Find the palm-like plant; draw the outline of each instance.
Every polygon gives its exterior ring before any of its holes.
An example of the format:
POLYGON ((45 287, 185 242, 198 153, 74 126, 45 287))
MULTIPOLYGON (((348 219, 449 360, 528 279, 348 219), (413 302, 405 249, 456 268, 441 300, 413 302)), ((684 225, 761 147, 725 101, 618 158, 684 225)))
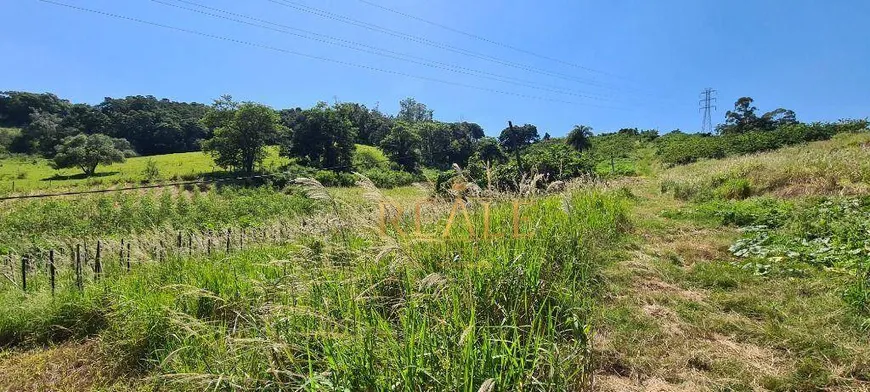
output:
POLYGON ((591 148, 592 144, 590 139, 593 135, 591 127, 583 125, 575 125, 573 129, 569 133, 566 138, 566 143, 581 152, 591 148))

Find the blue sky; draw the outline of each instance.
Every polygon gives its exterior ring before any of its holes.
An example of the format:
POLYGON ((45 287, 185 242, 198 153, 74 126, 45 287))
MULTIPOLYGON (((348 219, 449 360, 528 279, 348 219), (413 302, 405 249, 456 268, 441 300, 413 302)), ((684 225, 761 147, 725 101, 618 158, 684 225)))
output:
POLYGON ((215 8, 447 64, 527 81, 540 88, 596 96, 596 100, 494 81, 374 55, 169 7, 149 0, 53 0, 65 3, 312 55, 480 88, 537 97, 520 97, 386 73, 228 42, 78 11, 33 0, 1 0, 4 23, 0 24, 0 90, 50 91, 75 102, 99 103, 105 96, 147 95, 207 103, 224 93, 239 99, 261 102, 277 108, 312 106, 316 101, 355 101, 395 114, 400 99, 411 96, 433 108, 437 119, 445 121, 467 120, 480 123, 489 135, 497 135, 509 121, 536 124, 541 134, 564 135, 575 124, 587 124, 600 133, 625 127, 656 128, 664 132, 677 128, 691 132, 699 130, 698 94, 707 86, 718 90, 718 109, 712 116, 717 124, 739 96, 752 96, 761 112, 784 106, 797 112, 799 120, 809 121, 870 116, 870 47, 866 21, 870 19, 870 1, 756 1, 749 3, 687 0, 673 1, 605 1, 563 0, 549 1, 373 0, 369 1, 564 62, 533 56, 384 11, 357 0, 288 0, 515 64, 517 68, 429 46, 309 14, 265 0, 189 0, 215 8))

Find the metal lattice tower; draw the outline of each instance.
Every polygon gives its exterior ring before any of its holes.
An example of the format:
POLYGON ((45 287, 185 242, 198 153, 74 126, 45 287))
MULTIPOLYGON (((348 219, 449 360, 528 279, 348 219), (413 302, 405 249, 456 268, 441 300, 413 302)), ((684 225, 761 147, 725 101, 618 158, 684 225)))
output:
POLYGON ((700 95, 699 105, 700 105, 699 111, 703 110, 704 116, 703 115, 702 133, 713 133, 711 110, 718 110, 714 103, 716 102, 716 96, 715 98, 716 90, 707 87, 700 95))

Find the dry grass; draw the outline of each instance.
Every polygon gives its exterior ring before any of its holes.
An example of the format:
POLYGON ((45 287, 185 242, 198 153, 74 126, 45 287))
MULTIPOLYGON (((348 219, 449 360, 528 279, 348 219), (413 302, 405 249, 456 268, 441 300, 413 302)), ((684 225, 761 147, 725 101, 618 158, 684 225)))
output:
POLYGON ((665 188, 670 187, 678 193, 682 191, 690 195, 711 191, 722 182, 732 179, 748 179, 753 194, 771 194, 787 197, 811 195, 865 194, 870 190, 870 133, 838 134, 831 140, 811 143, 807 145, 785 148, 771 152, 713 160, 704 161, 671 169, 662 176, 662 182, 665 188))
POLYGON ((109 359, 103 356, 96 341, 65 343, 54 347, 42 348, 26 351, 6 351, 0 358, 0 391, 66 391, 107 390, 124 391, 131 390, 132 381, 128 376, 123 379, 112 371, 116 368, 109 359))

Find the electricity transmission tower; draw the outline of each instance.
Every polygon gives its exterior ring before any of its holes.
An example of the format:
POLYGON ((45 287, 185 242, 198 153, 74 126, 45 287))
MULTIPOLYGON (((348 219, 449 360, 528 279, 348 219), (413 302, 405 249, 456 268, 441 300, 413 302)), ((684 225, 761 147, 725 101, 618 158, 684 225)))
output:
POLYGON ((702 126, 702 133, 713 133, 711 110, 717 110, 717 108, 714 104, 716 101, 716 90, 709 88, 707 88, 700 94, 701 98, 699 101, 700 106, 699 111, 703 110, 704 116, 702 126))

